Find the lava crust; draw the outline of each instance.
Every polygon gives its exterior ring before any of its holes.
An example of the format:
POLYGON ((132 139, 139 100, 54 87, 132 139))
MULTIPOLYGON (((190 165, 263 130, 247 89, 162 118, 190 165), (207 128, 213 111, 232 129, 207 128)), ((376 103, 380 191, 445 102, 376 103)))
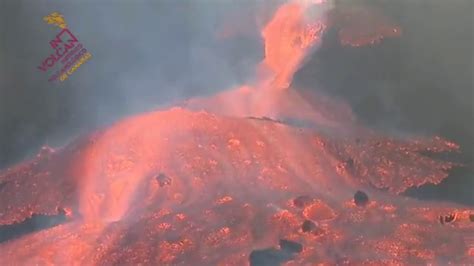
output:
POLYGON ((10 182, 23 173, 29 173, 21 185, 9 187, 9 193, 16 195, 1 202, 7 207, 0 216, 4 224, 12 222, 13 212, 17 220, 25 219, 32 213, 40 213, 67 205, 80 214, 69 223, 31 234, 1 244, 0 258, 19 264, 83 264, 87 265, 150 264, 246 265, 253 250, 277 247, 280 240, 285 239, 302 245, 302 252, 293 254, 291 262, 298 266, 306 262, 383 264, 404 263, 447 262, 458 263, 470 261, 467 234, 473 230, 474 224, 469 220, 470 210, 452 204, 428 203, 395 195, 375 187, 388 187, 391 192, 401 192, 409 186, 441 181, 452 164, 419 155, 418 150, 433 146, 438 151, 457 149, 455 145, 438 138, 406 141, 380 137, 361 140, 329 136, 311 129, 296 128, 272 121, 229 117, 175 108, 168 111, 155 112, 130 118, 90 137, 90 141, 83 141, 57 151, 49 160, 58 160, 40 167, 42 157, 7 171, 0 180, 10 182), (370 201, 363 209, 353 202, 354 193, 361 188, 370 196, 370 201), (37 182, 48 191, 39 203, 35 193, 21 193, 37 182), (66 190, 72 183, 77 186, 71 200, 53 192, 66 190), (439 214, 456 213, 456 219, 447 225, 439 222, 439 214), (295 206, 294 201, 303 195, 307 197, 306 203, 295 206), (45 178, 44 172, 71 174, 45 178), (352 170, 347 169, 347 155, 353 159, 352 170), (157 178, 160 174, 168 182, 163 187, 157 178), (22 211, 27 205, 29 212, 22 211))

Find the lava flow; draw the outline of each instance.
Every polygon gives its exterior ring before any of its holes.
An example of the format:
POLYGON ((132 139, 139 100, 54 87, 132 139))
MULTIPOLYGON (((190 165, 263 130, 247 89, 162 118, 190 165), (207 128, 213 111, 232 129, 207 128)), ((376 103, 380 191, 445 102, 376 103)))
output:
POLYGON ((473 261, 474 251, 471 235, 474 229, 474 210, 451 203, 420 201, 399 195, 407 189, 429 183, 438 185, 456 164, 424 155, 459 151, 457 145, 441 138, 416 137, 408 138, 385 136, 360 126, 348 105, 313 92, 282 88, 289 84, 294 73, 326 27, 324 15, 308 24, 305 11, 326 4, 314 1, 303 4, 293 2, 282 6, 263 32, 267 54, 262 64, 267 64, 272 72, 253 85, 248 85, 208 98, 191 99, 180 106, 129 117, 110 127, 81 138, 59 149, 44 148, 36 158, 0 172, 0 231, 20 231, 21 225, 41 217, 61 217, 40 230, 14 235, 0 242, 0 265, 277 265, 283 263, 287 265, 372 265, 465 264, 473 261), (269 31, 291 24, 279 37, 269 31), (293 42, 294 35, 310 42, 293 42))

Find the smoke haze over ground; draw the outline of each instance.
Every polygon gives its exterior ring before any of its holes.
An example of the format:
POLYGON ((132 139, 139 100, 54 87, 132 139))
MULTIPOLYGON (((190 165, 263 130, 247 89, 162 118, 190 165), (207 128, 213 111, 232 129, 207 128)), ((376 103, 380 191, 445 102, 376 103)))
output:
MULTIPOLYGON (((208 94, 233 87, 252 77, 256 64, 264 57, 259 27, 276 6, 276 1, 140 1, 132 3, 128 1, 66 1, 0 0, 0 167, 19 161, 45 143, 53 145, 129 114, 152 109, 160 105, 197 95, 208 94), (64 83, 52 84, 47 82, 48 76, 35 69, 50 52, 48 43, 55 34, 55 28, 42 22, 42 17, 57 10, 64 14, 70 28, 92 54, 92 58, 64 83)), ((473 43, 473 2, 469 0, 457 0, 383 1, 367 1, 378 5, 401 25, 404 33, 400 39, 386 40, 381 46, 364 48, 344 48, 338 45, 333 31, 328 32, 322 47, 296 76, 293 85, 324 90, 349 102, 364 122, 372 126, 399 133, 441 134, 461 144, 465 155, 463 159, 472 169, 473 105, 473 43)), ((473 177, 471 171, 450 184, 426 193, 454 199, 456 195, 464 202, 474 203, 472 193, 473 177)), ((347 5, 347 1, 338 1, 339 6, 347 5)))

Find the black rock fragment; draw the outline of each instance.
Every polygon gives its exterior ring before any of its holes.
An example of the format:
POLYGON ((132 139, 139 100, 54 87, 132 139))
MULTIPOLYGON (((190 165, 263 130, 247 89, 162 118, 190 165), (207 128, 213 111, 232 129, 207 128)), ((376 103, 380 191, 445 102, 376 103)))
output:
POLYGON ((315 223, 309 220, 305 220, 302 225, 302 227, 301 227, 303 232, 312 232, 316 230, 317 228, 315 224, 313 224, 315 223))
POLYGON ((367 205, 369 201, 369 197, 368 196, 365 192, 361 191, 357 191, 354 195, 354 203, 358 206, 363 206, 367 205))
POLYGON ((470 214, 469 217, 470 221, 473 222, 474 222, 474 214, 470 214))

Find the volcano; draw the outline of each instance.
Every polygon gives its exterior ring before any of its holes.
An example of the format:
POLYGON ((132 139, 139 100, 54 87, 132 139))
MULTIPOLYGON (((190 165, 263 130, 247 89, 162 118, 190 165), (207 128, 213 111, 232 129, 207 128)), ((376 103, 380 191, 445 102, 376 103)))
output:
MULTIPOLYGON (((440 183, 457 163, 436 159, 435 154, 458 152, 460 146, 437 136, 389 136, 363 127, 345 103, 310 90, 298 89, 290 87, 292 75, 316 46, 329 20, 307 21, 304 15, 307 8, 322 5, 323 0, 304 4, 293 2, 281 6, 262 34, 266 41, 266 57, 261 66, 268 73, 256 83, 229 90, 214 96, 192 99, 175 106, 129 117, 111 126, 79 138, 68 145, 56 149, 44 147, 36 157, 0 172, 0 230, 5 236, 0 241, 0 261, 2 265, 280 265, 369 265, 466 264, 473 261, 474 211, 464 206, 443 202, 425 202, 400 195, 409 188, 440 183), (282 27, 298 31, 277 35, 272 32, 282 27), (37 230, 26 231, 25 224, 35 224, 37 230), (294 42, 295 36, 307 41, 294 42), (282 16, 287 11, 293 15, 282 16)), ((376 35, 363 39, 354 36, 355 27, 341 31, 341 42, 356 46, 376 44, 377 40, 394 36, 384 21, 383 27, 375 27, 376 35)))
POLYGON ((229 117, 175 108, 133 117, 57 151, 44 152, 35 159, 6 171, 1 177, 2 194, 0 223, 4 226, 23 222, 35 215, 55 215, 66 213, 66 223, 2 243, 0 254, 3 261, 27 265, 46 264, 74 265, 159 264, 246 265, 252 253, 254 261, 259 256, 291 261, 296 265, 312 262, 370 264, 416 264, 428 262, 466 262, 470 260, 468 235, 473 229, 469 209, 446 203, 428 203, 396 195, 409 187, 440 182, 454 164, 435 160, 419 154, 424 151, 443 152, 456 150, 457 146, 440 138, 405 140, 374 135, 367 132, 355 133, 347 127, 346 133, 326 132, 312 128, 302 128, 267 119, 229 117), (282 239, 302 245, 302 251, 294 254, 277 245, 282 239), (361 202, 354 194, 360 190, 368 197, 361 202))

